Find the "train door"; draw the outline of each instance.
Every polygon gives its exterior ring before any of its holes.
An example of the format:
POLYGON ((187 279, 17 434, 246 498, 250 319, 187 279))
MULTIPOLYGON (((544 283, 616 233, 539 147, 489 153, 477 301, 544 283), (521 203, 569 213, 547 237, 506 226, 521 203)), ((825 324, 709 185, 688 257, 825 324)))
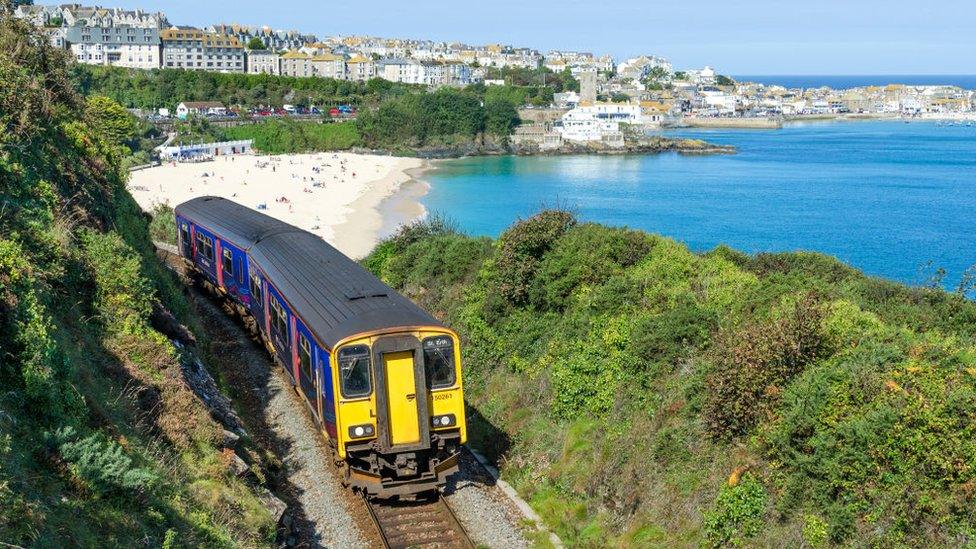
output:
POLYGON ((393 450, 421 449, 429 447, 429 434, 427 394, 420 342, 413 336, 389 336, 377 339, 373 345, 376 385, 377 407, 383 418, 379 425, 379 434, 384 445, 393 450))
POLYGON ((192 259, 193 256, 192 251, 192 241, 188 222, 181 220, 179 234, 183 258, 192 259))
POLYGON ((383 354, 383 365, 388 403, 390 438, 391 445, 414 444, 420 441, 419 416, 417 405, 417 390, 415 377, 413 371, 413 354, 410 350, 383 354))
POLYGON ((297 333, 297 360, 299 385, 303 394, 314 411, 316 416, 318 416, 317 388, 317 378, 314 366, 314 346, 311 341, 309 336, 298 326, 297 333))

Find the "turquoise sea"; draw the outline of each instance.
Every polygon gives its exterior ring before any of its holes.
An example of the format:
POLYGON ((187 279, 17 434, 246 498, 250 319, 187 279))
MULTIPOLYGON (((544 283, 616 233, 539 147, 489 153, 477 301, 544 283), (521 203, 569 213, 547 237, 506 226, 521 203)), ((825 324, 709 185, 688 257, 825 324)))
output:
POLYGON ((831 254, 869 273, 909 283, 923 283, 939 266, 949 271, 944 284, 954 287, 962 272, 976 261, 976 126, 942 126, 928 122, 856 122, 795 123, 780 130, 705 130, 670 132, 666 135, 693 137, 738 147, 738 155, 697 157, 674 154, 631 156, 491 157, 446 161, 426 177, 432 188, 422 201, 428 209, 455 219, 468 234, 496 236, 519 217, 529 216, 543 207, 557 205, 573 209, 584 220, 638 228, 675 238, 696 251, 705 251, 723 243, 747 252, 809 250, 831 254))

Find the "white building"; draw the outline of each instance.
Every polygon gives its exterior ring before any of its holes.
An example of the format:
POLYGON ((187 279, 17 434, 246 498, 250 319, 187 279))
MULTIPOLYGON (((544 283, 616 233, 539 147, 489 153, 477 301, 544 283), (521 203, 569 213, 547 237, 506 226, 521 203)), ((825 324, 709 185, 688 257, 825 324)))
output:
POLYGON ((166 161, 190 161, 206 159, 221 156, 251 153, 253 149, 253 140, 234 141, 165 147, 160 150, 160 158, 166 161))
POLYGON ((648 121, 644 115, 641 105, 633 103, 600 103, 592 105, 579 106, 562 115, 559 131, 565 140, 580 142, 610 141, 615 142, 622 137, 620 123, 636 125, 641 125, 648 121))
POLYGON ((69 46, 76 61, 83 64, 116 66, 143 69, 159 68, 161 63, 160 37, 158 29, 149 27, 117 26, 105 26, 97 27, 80 25, 65 28, 65 43, 69 46))
POLYGON ((247 74, 260 74, 281 75, 281 56, 277 53, 267 50, 248 50, 246 54, 247 74))
POLYGON ((236 37, 209 33, 199 29, 183 27, 174 27, 160 32, 162 47, 162 67, 219 72, 245 73, 244 47, 236 37))

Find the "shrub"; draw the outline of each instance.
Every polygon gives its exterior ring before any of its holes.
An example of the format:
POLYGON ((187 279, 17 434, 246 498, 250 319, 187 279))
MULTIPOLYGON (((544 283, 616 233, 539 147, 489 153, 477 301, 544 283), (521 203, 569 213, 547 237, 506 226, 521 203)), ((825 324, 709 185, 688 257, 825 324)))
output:
POLYGON ((538 271, 531 284, 530 301, 539 309, 561 309, 566 306, 566 299, 580 286, 601 283, 611 276, 643 259, 653 246, 653 238, 642 232, 625 229, 613 228, 587 223, 570 229, 545 256, 538 266, 538 271))
POLYGON ((150 283, 141 275, 141 262, 139 257, 123 240, 118 233, 99 233, 89 230, 81 232, 81 239, 89 265, 96 283, 97 306, 108 327, 125 333, 138 333, 144 331, 155 297, 155 293, 150 283))
POLYGON ((68 427, 57 430, 52 438, 61 456, 70 466, 72 473, 99 495, 114 495, 126 493, 141 493, 150 491, 158 480, 156 475, 150 469, 135 467, 131 458, 126 455, 122 447, 99 432, 80 438, 75 429, 68 427))
POLYGON ((155 241, 176 245, 177 243, 177 230, 173 208, 166 204, 159 204, 153 209, 149 226, 150 237, 155 241))
POLYGON ((546 210, 527 219, 518 221, 500 236, 494 264, 496 271, 495 285, 500 297, 517 306, 528 303, 530 285, 543 255, 576 223, 575 218, 569 212, 558 210, 546 210))
POLYGON ((761 420, 769 415, 777 403, 786 383, 812 362, 826 354, 826 341, 823 331, 824 308, 814 294, 806 294, 791 304, 787 304, 786 309, 770 322, 749 325, 742 329, 720 334, 716 367, 706 381, 705 415, 708 427, 713 436, 726 438, 744 434, 761 420))
POLYGON ((764 524, 763 518, 766 511, 767 499, 766 491, 757 479, 747 473, 737 484, 725 484, 720 490, 711 509, 704 511, 702 521, 705 532, 705 536, 711 547, 740 547, 760 532, 764 524))

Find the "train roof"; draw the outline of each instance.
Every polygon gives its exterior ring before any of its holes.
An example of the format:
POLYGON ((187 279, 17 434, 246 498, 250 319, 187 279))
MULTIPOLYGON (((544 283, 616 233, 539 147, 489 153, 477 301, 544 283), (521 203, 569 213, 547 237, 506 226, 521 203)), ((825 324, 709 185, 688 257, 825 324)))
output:
POLYGON ((226 199, 208 196, 193 199, 175 207, 176 214, 208 228, 238 247, 245 249, 324 345, 331 348, 345 338, 361 333, 403 326, 444 326, 431 315, 381 281, 365 269, 316 235, 226 199))

